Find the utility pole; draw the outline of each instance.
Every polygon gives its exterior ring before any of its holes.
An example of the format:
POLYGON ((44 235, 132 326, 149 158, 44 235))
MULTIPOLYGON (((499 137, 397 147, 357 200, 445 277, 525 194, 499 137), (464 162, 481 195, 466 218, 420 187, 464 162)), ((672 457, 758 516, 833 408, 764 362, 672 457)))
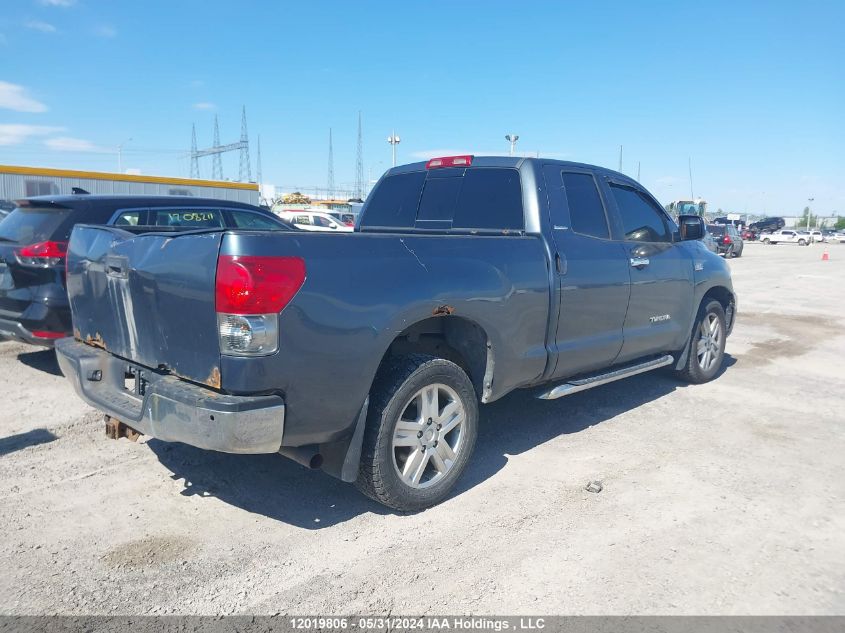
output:
POLYGON ((240 149, 239 182, 249 182, 251 179, 251 169, 249 152, 247 126, 245 106, 242 107, 242 120, 240 142, 240 149))
POLYGON ((197 152, 197 146, 195 124, 192 124, 192 134, 191 157, 191 178, 195 179, 199 179, 199 168, 197 152))
POLYGON ((637 177, 637 181, 640 182, 641 168, 641 164, 639 160, 638 162, 637 177))
POLYGON ((334 178, 333 155, 332 130, 333 129, 329 128, 329 141, 328 164, 327 189, 327 199, 334 199, 334 178))
MULTIPOLYGON (((223 179, 222 161, 220 153, 215 153, 213 156, 213 164, 212 169, 213 173, 212 178, 219 181, 223 179)), ((213 144, 214 148, 220 147, 220 143, 218 119, 217 115, 215 113, 214 124, 214 131, 213 144)))
MULTIPOLYGON (((810 225, 811 209, 808 203, 808 208, 807 222, 806 222, 808 232, 810 229, 810 225)), ((807 199, 809 204, 810 203, 814 202, 814 197, 810 197, 807 199)))
POLYGON ((261 148, 260 141, 260 134, 257 138, 257 182, 260 188, 263 181, 262 174, 261 148))
POLYGON ((622 163, 623 151, 623 147, 624 146, 620 145, 619 154, 619 161, 618 170, 621 174, 622 170, 622 163))
POLYGON ((401 138, 395 134, 395 129, 387 139, 392 148, 392 166, 395 167, 396 165, 396 146, 401 142, 401 138))
POLYGON ((359 111, 358 116, 357 156, 356 157, 356 175, 354 197, 357 199, 363 199, 364 193, 364 178, 363 155, 362 122, 361 111, 359 111))
POLYGON ((690 192, 691 200, 693 201, 695 200, 693 190, 693 182, 692 178, 691 161, 691 157, 688 157, 689 181, 690 179, 690 192))
POLYGON ((519 139, 519 135, 511 134, 513 133, 505 135, 505 139, 510 142, 510 148, 509 155, 512 156, 514 155, 515 147, 516 143, 519 139))
POLYGON ((122 149, 125 144, 132 141, 132 138, 128 138, 117 146, 118 160, 118 173, 122 173, 122 149))

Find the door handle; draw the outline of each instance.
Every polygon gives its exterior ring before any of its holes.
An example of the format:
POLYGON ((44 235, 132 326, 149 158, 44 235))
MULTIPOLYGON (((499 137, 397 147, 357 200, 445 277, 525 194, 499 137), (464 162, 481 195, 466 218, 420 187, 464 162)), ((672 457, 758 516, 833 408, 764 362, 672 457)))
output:
POLYGON ((635 267, 636 268, 641 269, 649 265, 650 261, 648 257, 630 257, 630 263, 631 267, 635 267))

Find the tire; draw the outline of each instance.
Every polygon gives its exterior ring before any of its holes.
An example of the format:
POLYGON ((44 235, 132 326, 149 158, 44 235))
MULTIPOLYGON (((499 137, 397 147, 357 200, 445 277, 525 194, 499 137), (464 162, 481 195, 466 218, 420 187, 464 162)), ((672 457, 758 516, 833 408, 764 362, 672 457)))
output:
POLYGON ((805 240, 803 239, 799 239, 798 244, 800 246, 804 246, 807 244, 805 240))
POLYGON ((414 512, 433 506, 445 499, 465 469, 474 448, 478 427, 478 403, 476 394, 468 375, 455 363, 428 355, 416 354, 390 360, 380 370, 373 384, 363 442, 361 461, 356 485, 365 495, 397 511, 414 512), (438 404, 436 408, 422 400, 429 402, 436 397, 438 404), (443 432, 451 423, 453 428, 443 432))
POLYGON ((695 384, 705 383, 713 379, 721 367, 723 362, 727 331, 725 313, 721 304, 714 300, 709 300, 700 307, 690 338, 687 361, 684 367, 676 373, 684 381, 695 384), (704 362, 702 356, 707 350, 716 355, 710 357, 704 362), (711 333, 709 338, 705 340, 704 333, 705 328, 711 333), (718 333, 712 324, 714 320, 718 323, 718 333), (702 341, 709 341, 703 345, 706 349, 702 351, 702 341))
POLYGON ((769 238, 766 238, 762 240, 765 245, 770 245, 771 243, 770 239, 769 238))

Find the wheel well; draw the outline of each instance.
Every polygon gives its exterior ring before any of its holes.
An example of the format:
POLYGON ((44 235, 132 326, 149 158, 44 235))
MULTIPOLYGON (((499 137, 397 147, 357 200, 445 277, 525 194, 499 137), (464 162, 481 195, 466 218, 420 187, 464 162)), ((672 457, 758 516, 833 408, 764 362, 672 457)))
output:
POLYGON ((491 390, 493 365, 491 345, 486 333, 478 324, 465 318, 449 315, 432 317, 411 325, 396 336, 381 361, 382 366, 388 358, 416 353, 426 354, 454 362, 466 372, 482 402, 486 401, 491 390))
POLYGON ((732 330, 735 313, 734 297, 732 293, 726 288, 722 286, 716 286, 707 291, 702 299, 701 306, 709 299, 713 299, 719 302, 722 306, 726 315, 728 332, 732 330))

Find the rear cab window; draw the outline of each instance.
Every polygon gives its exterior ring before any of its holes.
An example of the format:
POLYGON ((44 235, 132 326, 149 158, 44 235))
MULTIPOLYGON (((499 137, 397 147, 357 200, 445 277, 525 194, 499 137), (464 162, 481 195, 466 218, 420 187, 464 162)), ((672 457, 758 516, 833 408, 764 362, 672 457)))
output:
POLYGON ((521 232, 524 226, 521 183, 518 170, 511 168, 485 167, 446 168, 392 175, 383 179, 373 193, 360 223, 362 230, 370 228, 512 232, 521 232))
POLYGON ((563 188, 569 210, 571 227, 573 232, 591 237, 606 239, 610 237, 609 227, 604 206, 601 199, 596 181, 592 174, 577 172, 564 172, 562 174, 563 188))
POLYGON ((248 211, 244 211, 229 209, 228 211, 236 228, 265 230, 281 229, 286 228, 272 218, 248 211))

